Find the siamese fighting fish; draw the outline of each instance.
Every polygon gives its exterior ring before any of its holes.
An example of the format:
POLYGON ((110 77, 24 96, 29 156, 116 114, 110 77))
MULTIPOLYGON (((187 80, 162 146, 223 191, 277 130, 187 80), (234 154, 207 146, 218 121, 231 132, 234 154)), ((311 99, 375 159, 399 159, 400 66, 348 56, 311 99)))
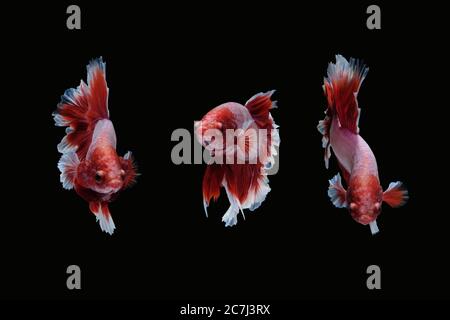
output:
POLYGON ((327 73, 323 86, 328 105, 325 113, 326 115, 324 120, 319 121, 318 130, 323 135, 322 144, 325 151, 325 165, 327 169, 332 150, 335 155, 346 185, 347 189, 343 186, 340 173, 336 174, 329 182, 328 195, 335 206, 339 208, 347 208, 354 220, 361 224, 370 226, 372 234, 378 233, 377 218, 381 212, 383 201, 393 208, 403 206, 408 199, 408 193, 402 182, 391 182, 385 191, 381 188, 378 172, 377 162, 373 152, 367 143, 359 134, 359 129, 358 125, 360 112, 358 105, 357 96, 361 85, 369 69, 359 61, 352 58, 349 62, 342 55, 336 55, 336 63, 329 63, 327 73))
POLYGON ((66 90, 56 110, 53 115, 56 126, 66 127, 66 134, 56 148, 62 155, 58 163, 58 167, 61 173, 60 180, 64 189, 74 189, 79 196, 89 203, 89 209, 95 216, 100 225, 101 230, 110 234, 114 232, 115 226, 108 207, 109 202, 113 201, 121 191, 132 185, 137 175, 131 152, 127 152, 123 157, 118 155, 116 151, 116 136, 113 124, 109 118, 108 101, 108 90, 105 71, 105 63, 100 58, 91 61, 87 67, 87 84, 82 81, 76 89, 70 89, 66 90))
POLYGON ((195 132, 198 140, 215 160, 208 164, 203 178, 203 201, 206 214, 211 199, 217 200, 223 186, 231 205, 222 218, 226 226, 234 226, 237 222, 237 217, 240 211, 245 220, 243 210, 248 208, 252 211, 258 208, 265 199, 270 190, 267 174, 273 168, 277 149, 280 143, 278 128, 271 115, 270 110, 276 107, 276 101, 272 101, 271 97, 274 91, 256 94, 243 105, 238 103, 230 102, 219 105, 208 112, 201 120, 195 123, 195 132))

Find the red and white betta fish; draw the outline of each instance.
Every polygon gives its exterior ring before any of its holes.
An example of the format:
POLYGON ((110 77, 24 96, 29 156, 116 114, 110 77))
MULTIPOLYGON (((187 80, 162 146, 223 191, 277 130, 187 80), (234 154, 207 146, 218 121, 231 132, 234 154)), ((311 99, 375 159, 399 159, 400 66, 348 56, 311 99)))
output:
POLYGON ((108 203, 117 197, 118 193, 129 186, 135 181, 136 173, 131 152, 127 152, 123 157, 119 157, 116 152, 116 134, 112 123, 109 119, 108 100, 108 90, 105 71, 105 63, 100 58, 91 61, 87 67, 87 86, 82 80, 77 89, 69 89, 65 91, 57 108, 53 115, 56 126, 66 127, 66 135, 58 145, 58 150, 62 155, 57 166, 61 172, 60 181, 65 189, 74 189, 79 195, 89 203, 89 208, 99 222, 101 229, 110 234, 114 233, 115 225, 109 212, 108 203))
POLYGON ((376 220, 381 211, 382 201, 395 208, 404 205, 408 198, 408 192, 400 181, 390 183, 389 187, 383 192, 379 179, 376 159, 372 151, 366 142, 359 134, 358 126, 360 111, 358 107, 357 96, 362 82, 369 69, 359 61, 352 58, 348 61, 340 55, 336 55, 336 63, 329 63, 327 72, 327 76, 324 80, 324 91, 328 104, 325 120, 319 121, 318 130, 323 135, 322 142, 325 152, 325 165, 327 169, 332 147, 347 186, 347 190, 342 186, 341 177, 339 173, 329 181, 328 194, 333 204, 339 208, 348 208, 353 219, 364 225, 369 224, 372 234, 379 232, 376 220))
POLYGON ((277 126, 274 122, 269 110, 276 107, 276 101, 272 101, 271 97, 274 91, 259 93, 254 96, 243 105, 232 102, 222 104, 208 112, 201 120, 195 123, 195 131, 197 138, 204 147, 209 151, 216 161, 207 165, 203 180, 203 199, 206 216, 211 197, 215 200, 219 197, 221 186, 225 188, 230 204, 229 208, 222 218, 226 226, 234 226, 237 222, 237 216, 240 210, 244 218, 243 209, 248 209, 252 211, 258 208, 265 199, 270 190, 268 183, 267 173, 274 165, 274 156, 278 154, 276 148, 280 142, 277 126), (230 131, 233 136, 229 136, 230 131))

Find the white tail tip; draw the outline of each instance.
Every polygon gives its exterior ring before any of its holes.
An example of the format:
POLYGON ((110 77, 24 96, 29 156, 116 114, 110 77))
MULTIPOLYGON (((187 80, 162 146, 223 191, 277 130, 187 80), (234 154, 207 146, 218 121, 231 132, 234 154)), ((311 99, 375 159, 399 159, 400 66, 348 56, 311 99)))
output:
POLYGON ((369 223, 369 224, 372 235, 374 235, 378 233, 379 231, 379 229, 377 225, 376 220, 373 221, 369 223))

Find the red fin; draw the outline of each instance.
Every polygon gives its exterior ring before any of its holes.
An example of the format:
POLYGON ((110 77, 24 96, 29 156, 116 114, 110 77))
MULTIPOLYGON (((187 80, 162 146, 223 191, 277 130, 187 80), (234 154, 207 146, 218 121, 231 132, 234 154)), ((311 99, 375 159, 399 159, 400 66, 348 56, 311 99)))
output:
POLYGON ((205 210, 206 215, 207 213, 206 209, 210 202, 211 198, 217 200, 220 195, 220 188, 221 188, 224 175, 224 166, 219 164, 212 164, 207 166, 204 174, 202 187, 203 191, 203 198, 205 210))
MULTIPOLYGON (((259 191, 263 182, 267 185, 267 178, 262 173, 262 164, 239 164, 226 166, 225 175, 225 179, 230 193, 237 198, 240 204, 242 204, 243 208, 250 208, 254 204, 253 201, 249 201, 249 198, 254 198, 256 193, 259 191)), ((257 201, 261 203, 264 199, 257 201)))
POLYGON ((264 93, 259 93, 255 95, 246 102, 245 106, 249 111, 259 128, 265 128, 269 129, 272 128, 273 121, 270 116, 269 110, 276 107, 276 101, 272 101, 271 98, 275 90, 264 93))
POLYGON ((89 207, 92 213, 94 213, 96 217, 96 219, 99 223, 101 230, 111 235, 112 235, 115 229, 115 225, 113 220, 109 211, 108 204, 107 202, 100 202, 94 201, 96 202, 91 202, 89 203, 89 207))
POLYGON ((237 222, 237 214, 244 209, 249 209, 252 211, 258 208, 265 199, 270 190, 267 177, 263 173, 263 166, 260 164, 245 164, 227 165, 225 168, 225 184, 227 193, 230 203, 230 207, 221 220, 224 221, 226 226, 234 226, 237 222))
POLYGON ((328 103, 328 109, 327 113, 333 115, 337 114, 340 125, 354 133, 358 133, 359 108, 358 107, 357 96, 360 86, 368 71, 368 68, 359 61, 351 58, 349 62, 343 57, 340 55, 336 55, 336 63, 330 63, 327 72, 328 77, 324 81, 324 90, 328 103))
POLYGON ((53 114, 55 125, 58 126, 69 127, 66 131, 67 134, 58 146, 58 152, 65 153, 75 150, 80 160, 84 159, 90 144, 95 124, 99 119, 109 119, 107 103, 108 97, 108 91, 105 73, 105 64, 101 58, 91 61, 87 67, 88 75, 88 86, 82 80, 80 86, 76 89, 68 89, 62 97, 57 109, 53 114))
POLYGON ((123 178, 123 185, 122 189, 124 189, 130 187, 136 182, 136 178, 138 174, 136 169, 136 165, 133 158, 132 154, 129 150, 124 156, 125 157, 120 157, 121 167, 122 165, 122 170, 124 170, 125 174, 123 178))
POLYGON ((96 201, 91 201, 93 202, 89 202, 89 207, 90 211, 94 214, 97 214, 100 210, 100 202, 96 201))
POLYGON ((407 190, 402 183, 403 182, 396 181, 398 182, 391 182, 387 190, 383 193, 383 197, 382 200, 392 207, 396 208, 401 206, 405 204, 409 198, 408 192, 407 190))

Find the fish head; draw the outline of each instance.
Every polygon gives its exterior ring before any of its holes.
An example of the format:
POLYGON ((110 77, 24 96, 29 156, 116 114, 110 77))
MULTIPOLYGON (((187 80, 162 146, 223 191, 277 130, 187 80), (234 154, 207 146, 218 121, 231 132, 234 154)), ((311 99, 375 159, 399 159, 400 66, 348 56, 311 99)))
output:
POLYGON ((225 137, 227 129, 235 129, 236 127, 234 115, 225 104, 215 108, 207 113, 202 119, 202 120, 194 122, 194 130, 198 141, 207 149, 211 151, 216 150, 216 151, 223 150, 225 145, 225 137))
POLYGON ((80 165, 77 172, 78 180, 77 178, 78 183, 84 187, 101 194, 114 194, 123 188, 124 184, 124 180, 126 173, 122 166, 119 158, 114 150, 100 150, 102 149, 94 151, 90 159, 85 159, 80 165))
POLYGON ((347 193, 347 198, 348 208, 353 219, 361 224, 366 225, 376 220, 381 211, 382 196, 383 192, 377 177, 373 175, 368 175, 370 176, 356 177, 351 179, 347 193))

